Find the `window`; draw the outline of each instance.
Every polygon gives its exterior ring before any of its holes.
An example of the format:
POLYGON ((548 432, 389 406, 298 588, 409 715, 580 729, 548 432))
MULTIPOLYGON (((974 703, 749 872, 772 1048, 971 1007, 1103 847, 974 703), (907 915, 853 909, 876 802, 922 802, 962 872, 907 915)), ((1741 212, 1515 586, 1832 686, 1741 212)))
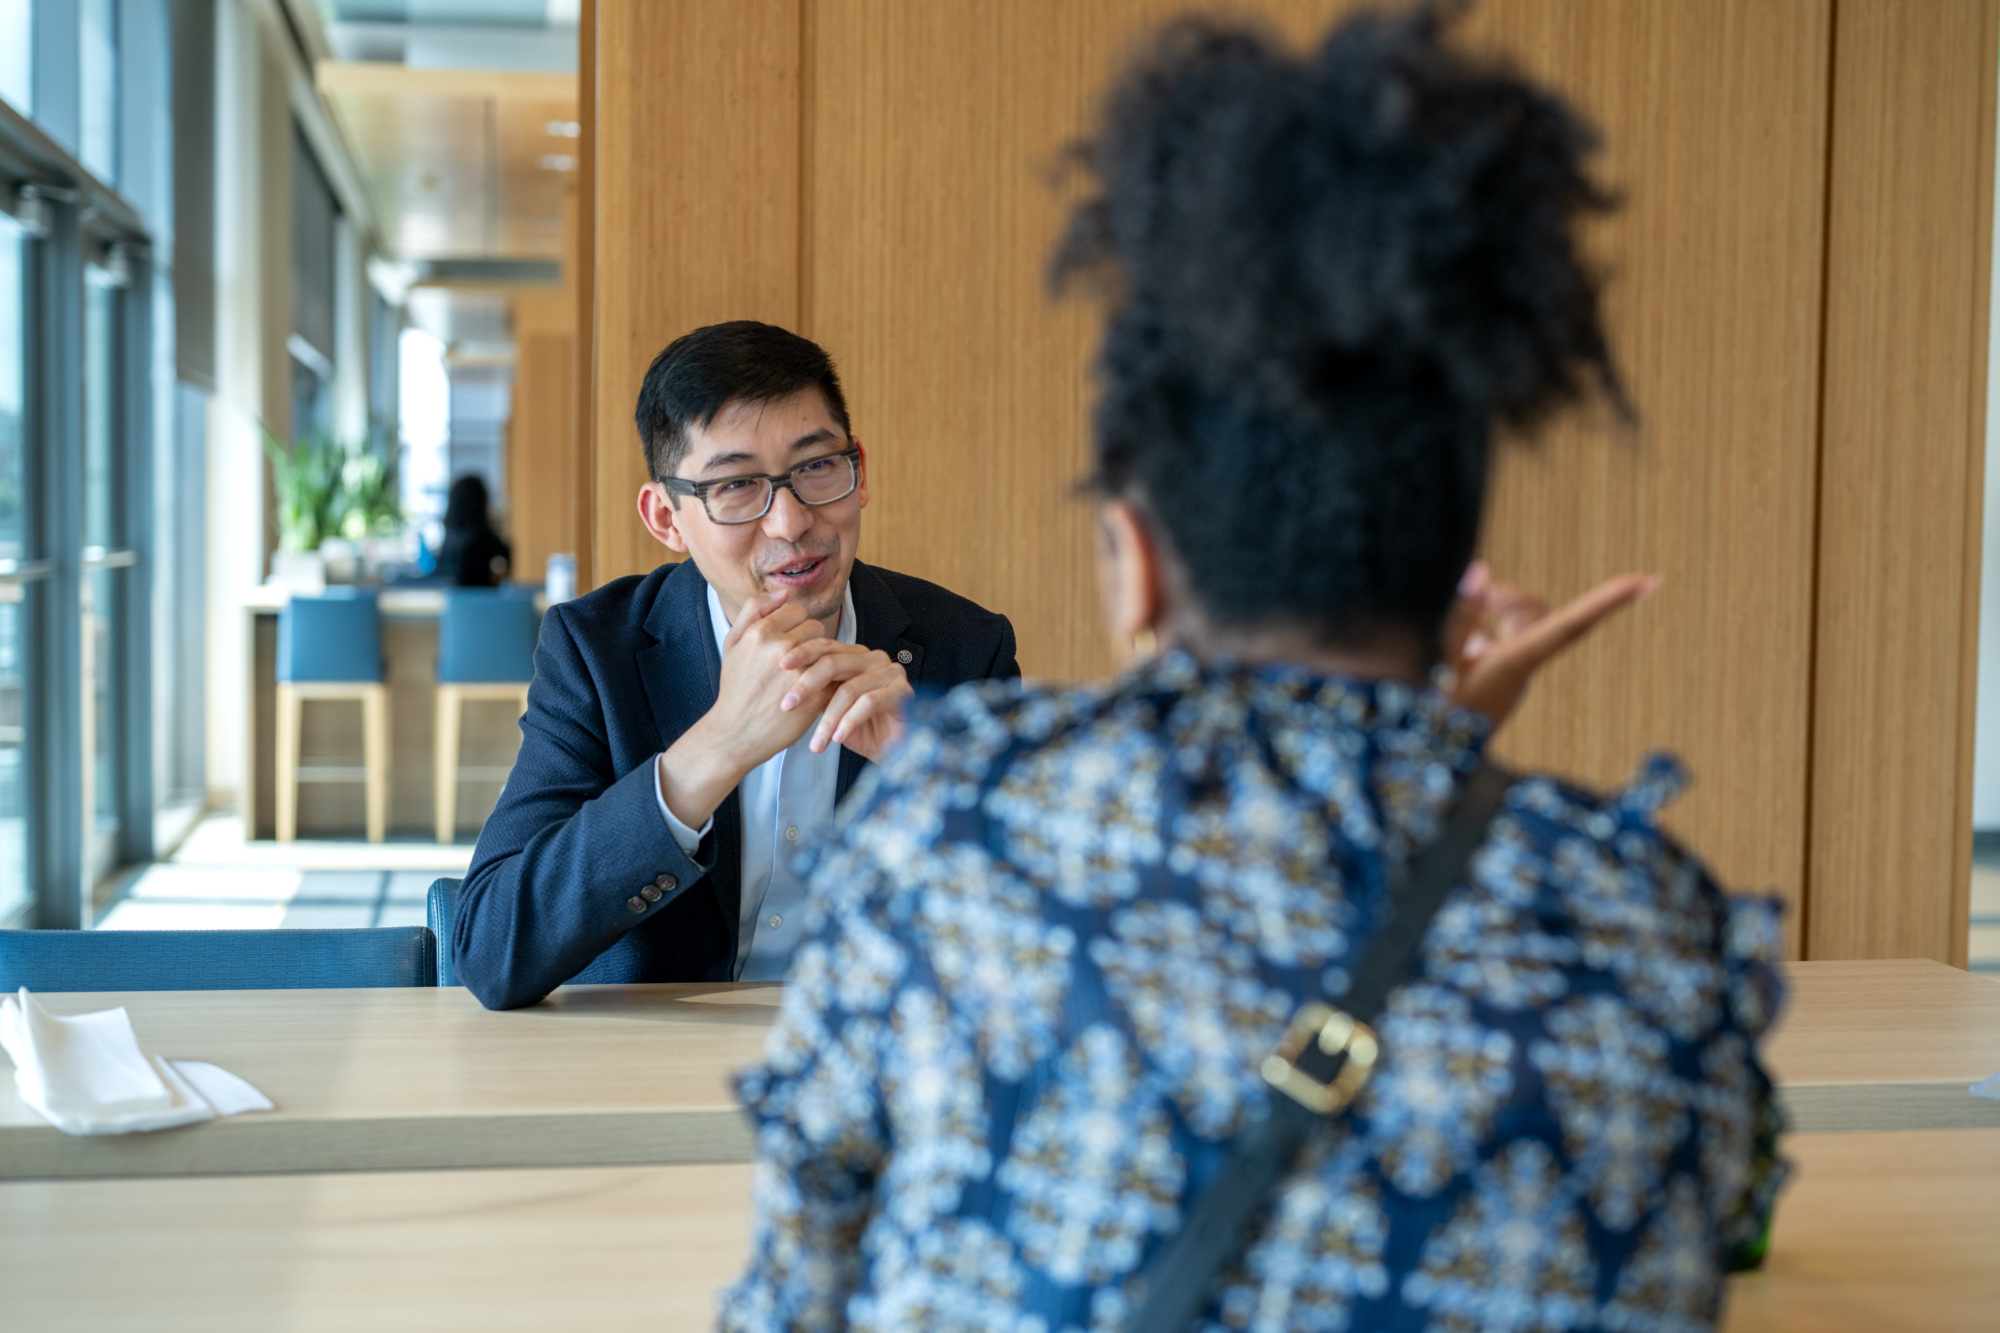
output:
POLYGON ((122 257, 114 249, 103 263, 86 268, 84 319, 84 487, 81 610, 83 757, 86 768, 86 872, 93 885, 118 863, 122 784, 126 751, 120 664, 124 659, 123 602, 130 583, 132 554, 121 517, 122 484, 130 451, 124 439, 127 396, 122 351, 125 274, 122 257))
POLYGON ((16 916, 29 907, 32 894, 27 868, 26 678, 29 655, 26 638, 28 599, 35 590, 24 581, 16 581, 26 553, 24 492, 28 481, 24 443, 26 406, 25 339, 27 241, 17 223, 0 213, 0 567, 14 572, 13 577, 0 577, 0 925, 20 924, 16 916))
POLYGON ((0 97, 26 116, 32 109, 32 56, 33 0, 0 0, 0 97))
POLYGON ((80 96, 80 162, 103 181, 114 182, 118 179, 119 84, 116 0, 82 0, 80 12, 79 90, 80 96))

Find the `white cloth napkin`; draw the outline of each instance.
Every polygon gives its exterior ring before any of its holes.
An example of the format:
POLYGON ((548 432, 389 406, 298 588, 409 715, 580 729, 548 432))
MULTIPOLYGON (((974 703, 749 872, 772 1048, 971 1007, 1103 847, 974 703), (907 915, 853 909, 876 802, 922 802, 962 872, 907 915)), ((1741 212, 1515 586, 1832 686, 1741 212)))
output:
POLYGON ((191 1060, 168 1061, 142 1052, 124 1007, 68 1017, 49 1015, 24 986, 16 996, 0 1000, 0 1045, 14 1062, 16 1086, 23 1101, 64 1132, 77 1135, 107 1135, 168 1128, 248 1111, 275 1109, 272 1103, 247 1082, 210 1063, 191 1060))
POLYGON ((1972 1096, 2000 1100, 2000 1073, 1997 1073, 1970 1086, 1972 1096))

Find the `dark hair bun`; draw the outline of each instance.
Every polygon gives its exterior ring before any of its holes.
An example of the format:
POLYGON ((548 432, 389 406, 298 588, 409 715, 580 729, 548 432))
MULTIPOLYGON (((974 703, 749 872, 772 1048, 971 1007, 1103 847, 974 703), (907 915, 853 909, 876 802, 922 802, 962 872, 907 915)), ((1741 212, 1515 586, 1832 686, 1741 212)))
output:
POLYGON ((1475 540, 1488 436, 1495 422, 1522 427, 1594 383, 1623 405, 1600 319, 1597 282, 1577 251, 1578 220, 1611 202, 1584 170, 1595 135, 1558 97, 1500 65, 1449 48, 1436 6, 1401 16, 1366 14, 1341 23, 1312 55, 1295 56, 1259 30, 1196 18, 1168 25, 1106 99, 1100 132, 1080 153, 1099 188, 1074 214, 1053 266, 1054 281, 1093 280, 1111 295, 1097 414, 1099 482, 1120 491, 1137 482, 1168 528, 1209 613, 1224 621, 1303 615, 1337 636, 1395 622, 1435 628, 1475 540), (1230 480, 1246 469, 1293 469, 1288 486, 1230 480), (1298 530, 1345 524, 1341 535, 1298 530))

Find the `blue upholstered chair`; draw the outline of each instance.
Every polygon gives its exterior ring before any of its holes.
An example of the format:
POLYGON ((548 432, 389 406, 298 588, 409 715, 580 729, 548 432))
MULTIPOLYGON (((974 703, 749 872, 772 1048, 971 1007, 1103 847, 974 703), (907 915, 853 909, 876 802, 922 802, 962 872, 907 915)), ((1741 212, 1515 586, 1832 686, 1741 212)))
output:
POLYGON ((458 984, 452 960, 452 935, 456 895, 461 881, 453 878, 439 878, 430 885, 427 894, 427 925, 437 941, 437 985, 452 986, 458 984))
POLYGON ((279 842, 291 842, 296 835, 298 783, 302 780, 335 781, 361 779, 366 785, 366 828, 369 842, 382 842, 386 832, 389 757, 388 710, 378 607, 374 595, 347 589, 331 589, 323 596, 292 596, 279 615, 277 664, 276 831, 279 842), (363 715, 363 766, 301 765, 300 738, 303 707, 307 700, 359 701, 363 715))
POLYGON ((437 841, 450 844, 456 835, 457 785, 464 778, 505 781, 509 767, 467 767, 459 764, 463 703, 468 700, 500 700, 513 702, 521 714, 526 711, 529 684, 532 680, 538 624, 531 590, 455 589, 448 593, 439 631, 434 768, 434 804, 437 841))
POLYGON ((0 930, 0 991, 11 992, 23 986, 39 991, 186 990, 328 988, 373 988, 436 985, 438 952, 435 938, 427 926, 358 929, 176 930, 141 931, 0 930))

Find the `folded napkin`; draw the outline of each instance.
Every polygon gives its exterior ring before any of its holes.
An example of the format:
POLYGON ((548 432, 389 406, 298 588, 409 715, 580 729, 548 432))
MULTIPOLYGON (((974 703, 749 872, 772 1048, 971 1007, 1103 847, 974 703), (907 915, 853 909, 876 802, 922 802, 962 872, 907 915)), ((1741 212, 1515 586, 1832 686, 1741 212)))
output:
POLYGON ((1972 1096, 2000 1100, 2000 1073, 1997 1073, 1970 1086, 1972 1096))
POLYGON ((68 1017, 49 1015, 24 986, 16 996, 0 1000, 0 1045, 14 1062, 16 1085, 22 1100, 62 1131, 78 1135, 118 1134, 174 1127, 252 1110, 274 1110, 273 1104, 247 1082, 209 1063, 191 1060, 168 1061, 142 1052, 124 1007, 68 1017))

